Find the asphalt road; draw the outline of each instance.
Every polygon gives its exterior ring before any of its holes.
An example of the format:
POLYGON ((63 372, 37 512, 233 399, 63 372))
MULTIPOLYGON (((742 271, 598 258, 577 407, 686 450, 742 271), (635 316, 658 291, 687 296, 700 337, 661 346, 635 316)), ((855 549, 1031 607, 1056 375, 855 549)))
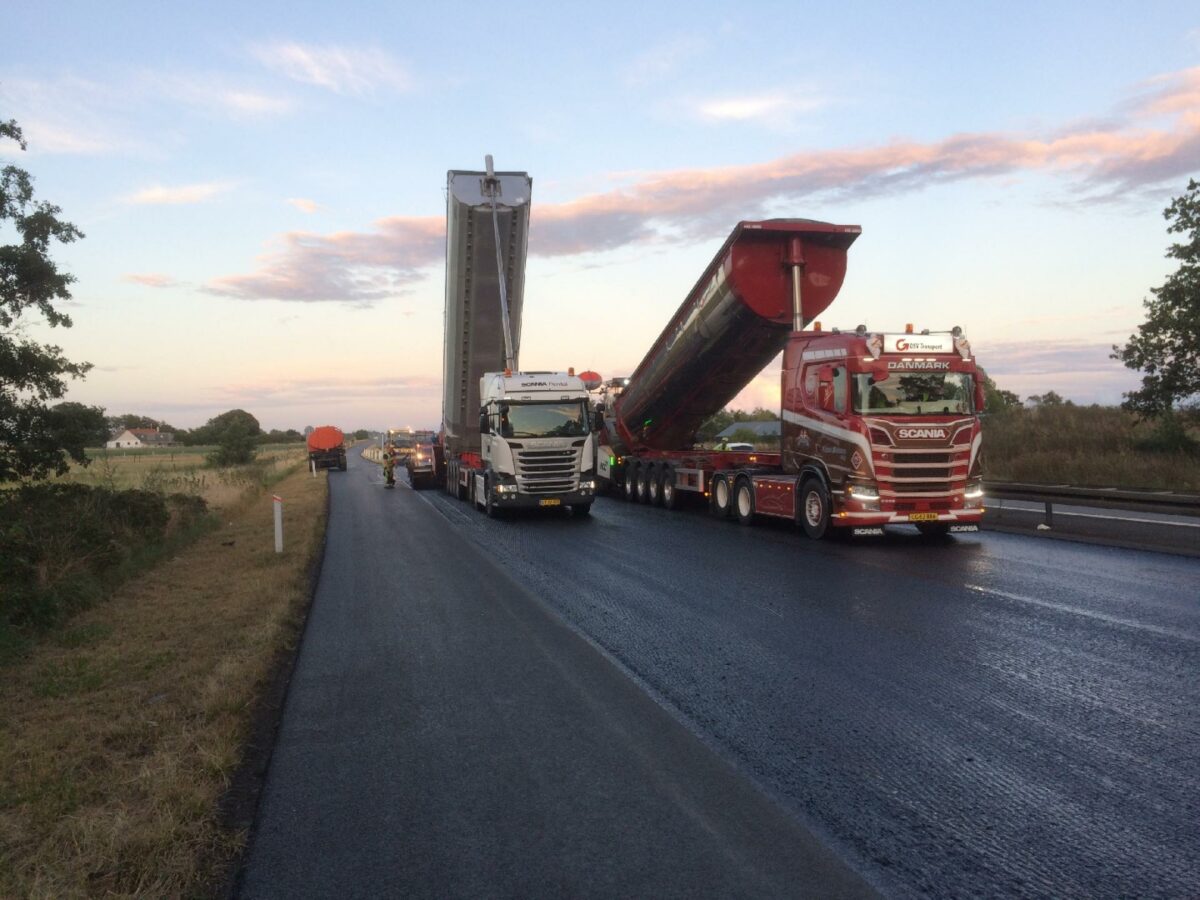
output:
MULTIPOLYGON (((596 672, 620 672, 638 709, 637 721, 662 711, 724 763, 734 782, 755 787, 800 837, 816 834, 835 858, 814 857, 836 875, 839 858, 888 896, 1196 896, 1200 874, 1200 562, 1182 557, 988 532, 934 545, 902 532, 854 544, 812 543, 782 525, 745 528, 692 512, 674 513, 602 499, 589 520, 537 514, 496 522, 438 492, 397 492, 363 501, 368 473, 360 468, 335 487, 328 565, 377 532, 423 527, 474 547, 481 562, 444 572, 464 587, 501 576, 519 590, 503 601, 484 593, 476 615, 499 604, 507 617, 549 607, 561 628, 545 640, 559 642, 567 630, 595 651, 596 672)), ((276 753, 246 886, 258 890, 285 866, 282 846, 312 853, 311 831, 353 832, 353 817, 310 823, 318 775, 296 788, 287 783, 327 754, 322 741, 371 738, 379 724, 350 725, 343 703, 304 704, 305 684, 347 680, 345 672, 306 659, 317 636, 335 628, 354 684, 374 684, 386 658, 401 666, 406 651, 436 655, 461 621, 430 619, 417 639, 396 646, 392 629, 354 599, 384 582, 379 558, 362 554, 341 601, 317 599, 276 753), (363 642, 380 644, 376 660, 361 657, 363 642)), ((399 752, 367 760, 343 756, 329 790, 336 794, 350 783, 387 784, 386 766, 422 768, 423 762, 399 752)), ((799 880, 740 881, 773 853, 765 845, 749 869, 716 865, 749 895, 804 894, 799 880)), ((684 895, 691 884, 631 881, 586 884, 592 894, 684 895)), ((586 772, 579 772, 617 791, 648 775, 586 772)), ((450 715, 459 699, 449 684, 439 701, 450 715)), ((704 877, 699 881, 720 896, 727 886, 704 877)), ((407 853, 404 832, 397 832, 396 853, 407 853)))
POLYGON ((379 467, 354 459, 346 473, 330 473, 331 513, 323 568, 287 699, 238 893, 242 898, 355 897, 861 897, 874 892, 838 855, 650 697, 608 657, 565 624, 527 587, 406 486, 384 491, 379 467))

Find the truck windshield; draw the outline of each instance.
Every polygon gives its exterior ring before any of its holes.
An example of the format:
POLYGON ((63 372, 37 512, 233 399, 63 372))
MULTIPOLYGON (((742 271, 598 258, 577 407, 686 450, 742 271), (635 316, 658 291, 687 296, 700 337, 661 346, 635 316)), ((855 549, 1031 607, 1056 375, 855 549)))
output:
POLYGON ((852 377, 853 409, 859 414, 904 415, 928 415, 969 414, 973 412, 974 378, 968 373, 950 372, 901 371, 890 371, 888 379, 876 382, 871 374, 857 374, 852 377))
POLYGON ((583 400, 548 403, 510 403, 507 414, 501 416, 500 432, 503 437, 527 438, 540 437, 566 437, 585 436, 588 432, 588 420, 583 400))

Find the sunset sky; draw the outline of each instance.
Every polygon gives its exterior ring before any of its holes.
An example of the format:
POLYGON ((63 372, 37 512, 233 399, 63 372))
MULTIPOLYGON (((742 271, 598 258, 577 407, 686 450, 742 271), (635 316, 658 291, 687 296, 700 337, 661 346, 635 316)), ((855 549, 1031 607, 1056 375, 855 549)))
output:
MULTIPOLYGON (((737 220, 791 215, 862 226, 842 293, 821 319, 829 327, 965 329, 981 362, 1001 386, 1025 396, 1052 390, 1080 402, 1116 403, 1139 379, 1107 356, 1142 321, 1142 299, 1172 270, 1162 210, 1200 171, 1200 10, 1194 2, 1116 5, 1073 3, 607 4, 25 3, 6 7, 0 74, 0 120, 17 119, 30 147, 0 144, 0 164, 15 162, 33 173, 39 198, 57 204, 87 238, 53 254, 76 277, 70 331, 30 330, 96 367, 68 398, 190 427, 234 406, 250 410, 267 428, 437 426, 441 405, 445 172, 479 167, 490 152, 501 169, 527 170, 534 181, 521 362, 527 369, 592 368, 607 376, 630 373, 737 220)), ((777 367, 751 384, 736 406, 778 403, 777 367)))

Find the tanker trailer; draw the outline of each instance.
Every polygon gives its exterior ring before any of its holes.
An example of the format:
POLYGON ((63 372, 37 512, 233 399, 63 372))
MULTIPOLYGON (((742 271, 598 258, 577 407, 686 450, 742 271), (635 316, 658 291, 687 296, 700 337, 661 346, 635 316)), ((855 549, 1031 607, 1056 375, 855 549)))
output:
POLYGON ((316 468, 336 468, 345 472, 347 466, 344 434, 337 426, 323 425, 315 428, 308 434, 306 441, 310 464, 316 468))

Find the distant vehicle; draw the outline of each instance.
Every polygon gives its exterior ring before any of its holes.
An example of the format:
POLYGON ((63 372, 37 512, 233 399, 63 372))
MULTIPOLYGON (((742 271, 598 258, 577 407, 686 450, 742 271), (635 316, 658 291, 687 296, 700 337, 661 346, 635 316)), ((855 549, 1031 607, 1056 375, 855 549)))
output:
POLYGON ((601 479, 621 487, 626 499, 673 508, 688 492, 707 498, 714 515, 748 524, 758 515, 794 520, 814 540, 832 533, 880 534, 886 524, 912 524, 929 536, 976 530, 983 513, 980 413, 984 405, 983 379, 962 330, 874 333, 861 326, 852 331, 824 331, 812 320, 835 299, 845 276, 848 249, 861 229, 798 218, 739 223, 614 401, 604 407, 597 467, 601 479), (694 449, 692 436, 704 421, 727 404, 782 350, 780 452, 756 452, 750 444, 730 444, 727 449, 694 449))
POLYGON ((329 425, 315 427, 308 435, 306 440, 310 463, 317 468, 336 468, 344 472, 347 467, 345 441, 345 435, 339 428, 329 425))
POLYGON ((432 432, 422 432, 409 449, 404 461, 410 484, 415 490, 434 485, 438 481, 437 468, 437 453, 436 438, 432 432))

